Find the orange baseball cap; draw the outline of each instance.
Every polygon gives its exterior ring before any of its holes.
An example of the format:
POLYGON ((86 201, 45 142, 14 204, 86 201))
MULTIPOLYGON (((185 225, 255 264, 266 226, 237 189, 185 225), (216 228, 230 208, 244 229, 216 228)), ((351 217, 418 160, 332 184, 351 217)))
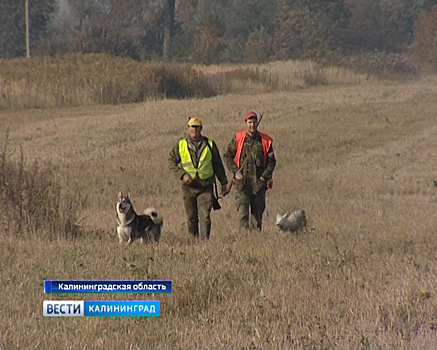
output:
POLYGON ((257 114, 254 110, 249 110, 248 112, 247 110, 245 117, 245 121, 249 120, 247 119, 255 118, 256 120, 258 119, 257 114))

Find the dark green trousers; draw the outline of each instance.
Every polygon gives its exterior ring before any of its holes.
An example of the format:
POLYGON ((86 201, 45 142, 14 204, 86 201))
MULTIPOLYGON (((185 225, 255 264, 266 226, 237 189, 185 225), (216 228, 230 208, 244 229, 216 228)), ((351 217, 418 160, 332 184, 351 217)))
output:
POLYGON ((188 232, 197 238, 199 235, 199 224, 200 226, 202 238, 208 239, 210 237, 211 225, 211 220, 210 216, 213 203, 213 188, 195 188, 183 185, 183 197, 184 205, 187 217, 187 224, 188 232))
POLYGON ((235 201, 236 205, 238 214, 239 224, 239 229, 247 229, 251 230, 255 226, 258 230, 262 230, 262 217, 266 207, 266 190, 264 189, 261 190, 255 195, 251 186, 247 186, 241 190, 236 190, 235 201))

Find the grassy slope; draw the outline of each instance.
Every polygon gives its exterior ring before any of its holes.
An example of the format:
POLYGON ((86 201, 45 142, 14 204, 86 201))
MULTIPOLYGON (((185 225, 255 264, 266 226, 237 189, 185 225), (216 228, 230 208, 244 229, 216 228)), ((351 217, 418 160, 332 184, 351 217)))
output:
MULTIPOLYGON (((76 349, 217 348, 432 349, 437 342, 436 259, 437 249, 435 205, 437 189, 433 187, 437 148, 435 118, 437 108, 436 77, 429 77, 416 82, 400 83, 370 83, 356 86, 322 87, 296 92, 219 97, 205 100, 157 101, 143 104, 41 111, 5 112, 0 113, 0 135, 9 127, 13 144, 22 145, 26 158, 50 159, 57 166, 66 190, 87 197, 87 204, 79 213, 87 236, 73 243, 65 241, 50 242, 34 237, 18 241, 4 233, 0 249, 0 348, 76 349), (181 194, 176 179, 168 175, 166 162, 169 149, 185 131, 187 116, 201 116, 204 121, 204 134, 215 139, 223 152, 234 131, 242 126, 242 116, 249 107, 265 113, 261 129, 273 136, 278 163, 273 191, 269 193, 264 233, 238 236, 232 197, 222 200, 222 210, 214 213, 212 238, 207 244, 190 242, 185 231, 181 194), (173 279, 174 294, 162 297, 162 316, 158 319, 43 319, 42 308, 44 279, 157 279, 173 279), (119 246, 116 238, 114 204, 119 189, 130 190, 137 210, 153 203, 165 219, 162 243, 158 246, 136 244, 128 248, 119 246), (305 207, 309 218, 309 232, 296 237, 282 237, 274 229, 275 213, 305 207)), ((80 294, 55 298, 84 299, 80 294)))

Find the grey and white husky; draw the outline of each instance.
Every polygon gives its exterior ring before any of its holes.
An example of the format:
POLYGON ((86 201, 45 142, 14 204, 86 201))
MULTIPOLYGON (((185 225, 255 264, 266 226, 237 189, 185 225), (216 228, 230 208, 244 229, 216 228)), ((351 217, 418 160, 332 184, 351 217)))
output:
POLYGON ((157 210, 153 207, 149 207, 145 209, 142 215, 138 215, 135 211, 131 202, 129 194, 125 195, 120 191, 118 195, 118 199, 116 204, 117 224, 117 232, 120 245, 124 242, 130 244, 136 239, 141 239, 141 240, 153 238, 154 242, 159 242, 161 234, 161 230, 163 223, 163 219, 158 214, 157 210))
POLYGON ((295 211, 290 214, 289 213, 281 214, 277 214, 276 221, 276 225, 280 231, 284 233, 288 231, 293 232, 297 232, 301 231, 306 227, 307 223, 306 213, 304 209, 300 209, 295 211))

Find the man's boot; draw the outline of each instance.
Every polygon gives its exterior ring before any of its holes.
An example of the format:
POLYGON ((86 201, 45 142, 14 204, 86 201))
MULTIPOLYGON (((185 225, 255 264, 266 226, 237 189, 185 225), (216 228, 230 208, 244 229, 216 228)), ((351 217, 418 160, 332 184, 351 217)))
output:
POLYGON ((199 234, 198 226, 199 225, 195 224, 188 223, 188 230, 189 234, 196 238, 200 235, 199 234))
POLYGON ((208 239, 210 238, 211 224, 212 223, 208 223, 206 224, 202 224, 201 227, 201 231, 202 239, 208 239))

